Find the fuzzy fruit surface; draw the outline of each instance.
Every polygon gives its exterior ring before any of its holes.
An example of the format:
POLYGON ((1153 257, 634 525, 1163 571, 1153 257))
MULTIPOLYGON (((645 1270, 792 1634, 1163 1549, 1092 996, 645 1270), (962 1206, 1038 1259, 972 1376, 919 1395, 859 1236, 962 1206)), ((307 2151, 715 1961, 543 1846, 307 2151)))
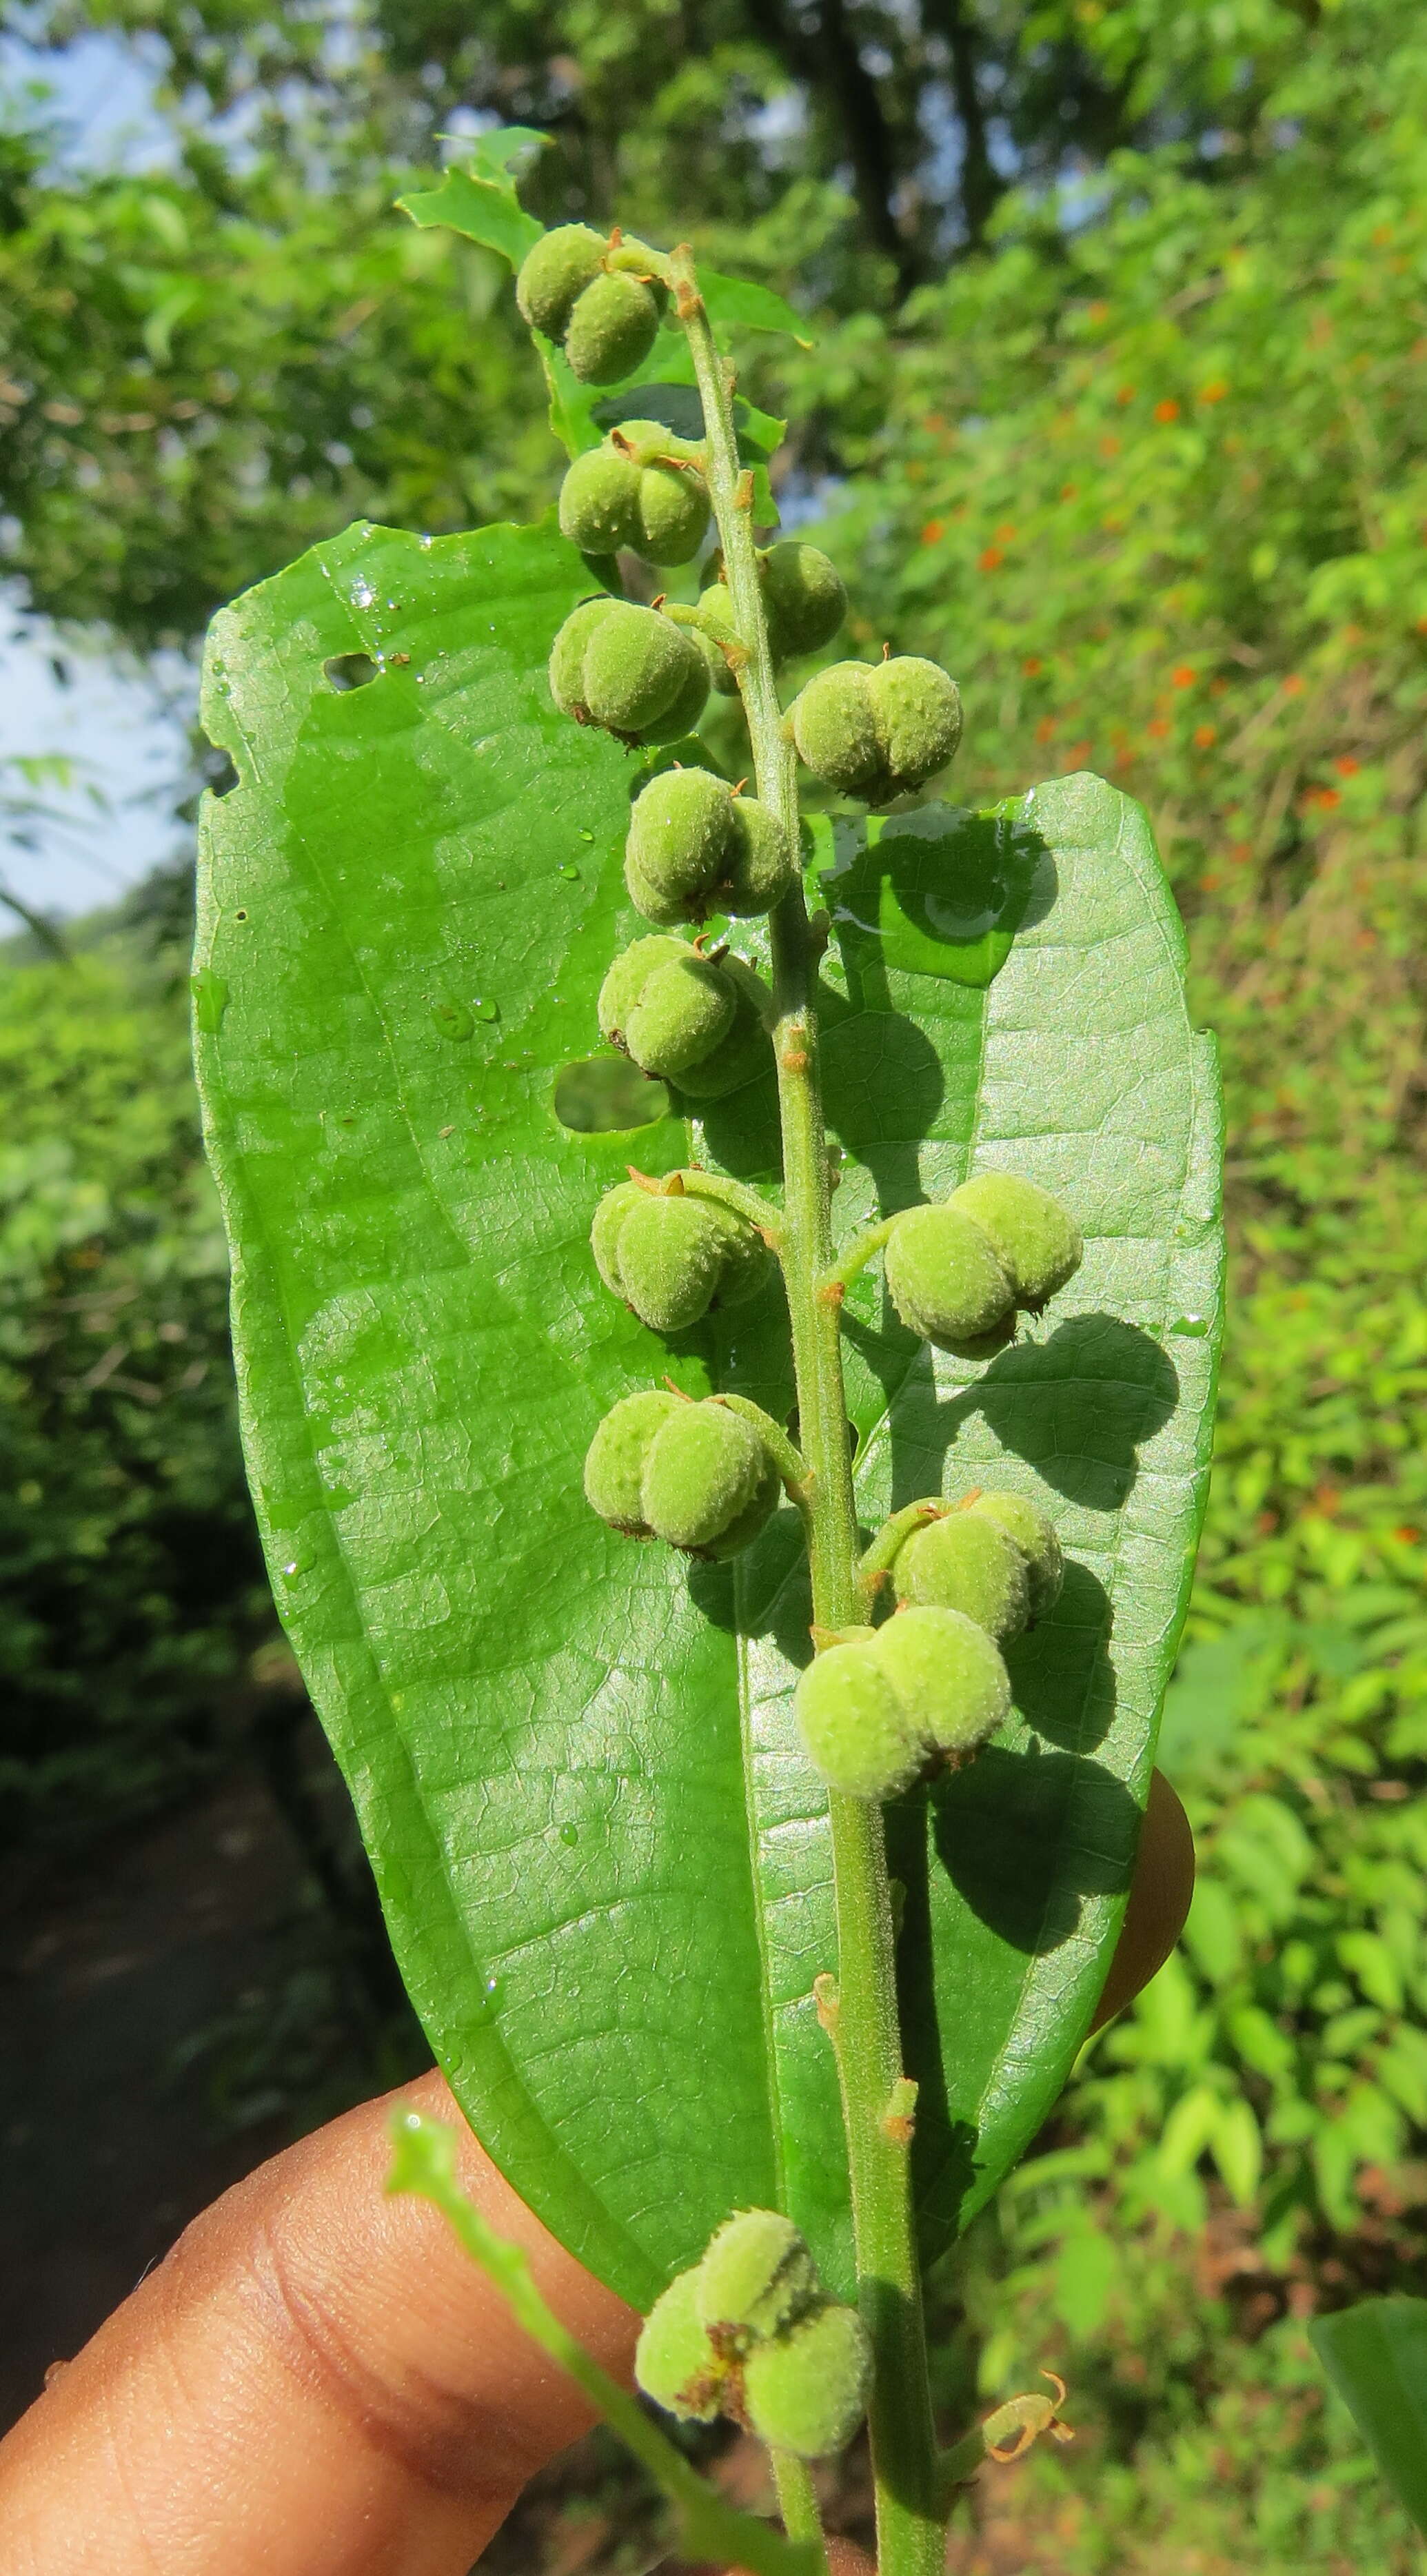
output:
POLYGON ((797 864, 770 810, 756 799, 735 796, 725 781, 698 767, 663 771, 644 789, 634 805, 626 847, 626 880, 632 898, 647 917, 666 925, 679 920, 700 920, 715 911, 742 917, 768 912, 797 882, 797 864))
POLYGON ((584 288, 573 305, 565 332, 564 350, 572 371, 583 384, 615 385, 641 365, 653 346, 659 328, 660 305, 650 285, 636 275, 610 265, 584 288))
POLYGON ((556 227, 533 246, 520 267, 516 283, 516 302, 524 320, 552 341, 562 341, 576 300, 602 270, 607 239, 581 223, 556 227))
POLYGON ((966 1212, 938 1204, 912 1208, 899 1215, 885 1247, 885 1274, 889 1293, 901 1321, 922 1337, 954 1352, 996 1329, 1015 1309, 1014 1286, 984 1230, 966 1212))
POLYGON ((672 1414, 682 1409, 679 1398, 662 1390, 642 1390, 620 1400, 599 1425, 586 1456, 583 1481, 586 1497, 595 1512, 610 1526, 632 1536, 652 1536, 643 1501, 644 1470, 652 1440, 672 1414))
MULTIPOLYGON (((688 562, 697 552, 708 525, 710 507, 706 484, 696 466, 657 453, 657 425, 631 421, 598 448, 576 458, 565 476, 559 499, 559 521, 563 534, 586 553, 607 554, 626 546, 657 565, 672 566, 688 562), (656 451, 648 453, 645 434, 655 433, 656 451)), ((687 447, 664 432, 667 449, 687 447)))
POLYGON ((1064 1562, 1058 1533, 1048 1514, 1031 1499, 1005 1491, 983 1491, 967 1509, 967 1516, 986 1520, 1001 1528, 1020 1550, 1027 1568, 1029 1619, 1034 1622, 1047 1614, 1059 1597, 1064 1580, 1064 1562))
POLYGON ((752 2350, 744 2370, 744 2401, 750 2425, 764 2442, 809 2461, 828 2457, 843 2449, 863 2418, 871 2379, 871 2346, 856 2310, 831 2304, 818 2309, 785 2334, 752 2350))
POLYGON ((715 670, 714 686, 722 696, 737 697, 738 685, 735 670, 722 648, 727 645, 735 648, 736 654, 747 652, 744 640, 738 635, 731 596, 725 584, 715 582, 701 592, 695 609, 689 613, 709 639, 715 670))
MULTIPOLYGON (((769 999, 764 985, 746 962, 732 955, 724 955, 715 970, 732 986, 735 999, 734 1018, 726 1036, 698 1063, 686 1066, 676 1078, 679 1089, 693 1100, 712 1100, 728 1096, 770 1070, 771 1048, 763 1015, 769 999)), ((671 941, 667 944, 685 955, 693 954, 681 942, 671 941)), ((653 947, 653 941, 635 943, 635 947, 653 947)))
POLYGON ((822 2296, 810 2250, 795 2225, 779 2212, 756 2209, 736 2213, 715 2232, 696 2271, 696 2310, 707 2330, 719 2329, 719 2349, 744 2353, 755 2343, 782 2332, 807 2313, 822 2296))
POLYGON ((625 1024, 625 1044, 632 1059, 646 1072, 675 1077, 704 1060, 730 1031, 736 1014, 736 997, 731 982, 713 962, 686 950, 678 960, 659 967, 648 979, 625 1024))
POLYGON ((608 1041, 623 1047, 628 1018, 639 1001, 649 980, 661 966, 674 965, 694 953, 683 940, 666 936, 651 936, 639 939, 616 957, 606 974, 597 999, 597 1017, 601 1034, 608 1041))
POLYGON ((821 1652, 800 1677, 794 1700, 799 1731, 810 1761, 828 1786, 860 1799, 876 1800, 897 1796, 912 1785, 929 1756, 916 1715, 866 1643, 840 1643, 821 1652))
POLYGON ((766 1281, 770 1257, 751 1229, 731 1211, 690 1196, 656 1193, 627 1182, 607 1193, 596 1212, 590 1241, 604 1284, 624 1299, 647 1326, 665 1334, 687 1329, 715 1305, 731 1305, 758 1293, 766 1281))
POLYGON ((705 656, 689 634, 673 621, 638 605, 601 597, 578 606, 557 633, 550 656, 549 679, 552 695, 561 711, 632 740, 674 738, 698 718, 708 694, 708 666, 705 656))
POLYGON ((915 1607, 900 1611, 875 1635, 872 1650, 923 1730, 932 1749, 942 1754, 960 1754, 975 1749, 1004 1721, 1010 1706, 1010 1684, 1001 1655, 982 1627, 951 1608, 915 1607))
POLYGON ((720 2412, 720 2382, 725 2374, 697 2310, 697 2269, 678 2274, 648 2314, 637 2342, 634 2367, 637 2384, 656 2403, 682 2420, 711 2421, 720 2412))
POLYGON ((902 656, 872 667, 850 661, 834 664, 811 679, 789 710, 792 736, 800 758, 824 782, 877 805, 922 785, 953 757, 960 739, 962 720, 960 697, 954 683, 938 666, 920 657, 902 656))
POLYGON ((935 1520, 912 1534, 899 1552, 893 1569, 897 1598, 905 1604, 958 1610, 1002 1646, 1024 1630, 1030 1615, 1030 1579, 1026 1557, 1009 1533, 987 1518, 964 1511, 935 1520))
POLYGON ((796 539, 779 543, 760 556, 759 563, 775 663, 818 651, 834 637, 846 614, 847 598, 844 584, 831 559, 821 549, 796 539))
POLYGON ((945 1204, 971 1217, 987 1237, 1012 1282, 1018 1304, 1040 1305, 1064 1285, 1079 1267, 1083 1257, 1083 1238, 1072 1217, 1050 1193, 1013 1173, 985 1173, 960 1186, 945 1204))

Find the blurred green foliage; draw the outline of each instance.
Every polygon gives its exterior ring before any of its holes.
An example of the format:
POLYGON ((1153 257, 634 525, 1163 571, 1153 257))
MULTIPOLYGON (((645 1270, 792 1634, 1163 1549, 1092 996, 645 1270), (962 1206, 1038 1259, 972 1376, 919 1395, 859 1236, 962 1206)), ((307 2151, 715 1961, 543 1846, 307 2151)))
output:
MULTIPOLYGON (((1049 2359, 1069 2368, 1094 2457, 1037 2451, 1017 2565, 1200 2571, 1255 2567, 1410 2569, 1409 2540, 1320 2384, 1297 2318, 1366 2286, 1420 2287, 1427 2142, 1427 1691, 1423 1063, 1427 205, 1427 27, 1412 2, 977 1, 691 0, 687 10, 360 5, 337 46, 325 13, 246 0, 87 0, 83 15, 162 64, 176 155, 161 177, 57 171, 32 113, 13 116, 0 183, 0 445, 15 570, 34 602, 143 644, 191 638, 216 602, 359 510, 429 528, 544 506, 556 468, 533 375, 493 264, 447 235, 406 230, 385 211, 450 125, 496 115, 552 130, 530 194, 546 217, 608 213, 769 280, 817 319, 811 353, 759 346, 749 389, 793 422, 780 462, 786 515, 825 518, 854 594, 853 649, 931 650, 958 674, 968 709, 958 791, 973 799, 1093 765, 1151 805, 1189 921, 1200 1013, 1225 1046, 1236 1272, 1210 1522, 1162 1756, 1196 1823, 1202 1874, 1185 1946, 1132 2013, 1092 2043, 1037 2155, 954 2267, 968 2322, 946 2342, 947 2398, 1000 2397, 1049 2359)), ((13 1813, 46 1830, 187 1777, 266 1628, 232 1437, 216 1229, 196 1156, 178 997, 134 948, 5 974, 0 1312, 7 1663, 20 1675, 1 1778, 13 1813)), ((58 40, 81 13, 36 12, 58 40)))

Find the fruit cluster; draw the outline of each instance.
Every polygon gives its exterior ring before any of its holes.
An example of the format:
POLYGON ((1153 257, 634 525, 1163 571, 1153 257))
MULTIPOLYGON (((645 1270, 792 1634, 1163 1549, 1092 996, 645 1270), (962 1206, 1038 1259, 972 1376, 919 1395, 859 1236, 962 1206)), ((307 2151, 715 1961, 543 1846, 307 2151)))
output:
POLYGON ((1001 1647, 1045 1615, 1058 1599, 1063 1581, 1063 1560, 1058 1536, 1047 1514, 1030 1499, 1011 1492, 979 1491, 958 1508, 928 1503, 925 1522, 906 1537, 892 1562, 891 1577, 899 1604, 954 1610, 973 1620, 1001 1647))
POLYGON ((558 496, 560 530, 584 552, 601 557, 627 547, 658 566, 679 566, 696 556, 708 528, 710 510, 702 446, 679 438, 658 423, 633 419, 618 425, 600 446, 574 459, 558 496))
POLYGON ((823 2290, 806 2243, 790 2220, 773 2210, 738 2211, 716 2232, 699 2264, 677 2276, 653 2307, 639 2337, 634 2368, 639 2385, 655 2402, 683 2420, 709 2421, 722 2412, 775 2448, 812 2461, 843 2449, 864 2414, 872 2366, 868 2339, 855 2309, 831 2301, 823 2290))
POLYGON ((885 1245, 885 1276, 893 1304, 904 1325, 938 1346, 969 1357, 984 1357, 1011 1336, 1017 1308, 1037 1309, 1073 1276, 1083 1257, 1083 1239, 1073 1219, 1050 1193, 1019 1176, 988 1172, 963 1185, 944 1202, 910 1208, 897 1217, 885 1245))
POLYGON ((754 1425, 732 1399, 716 1396, 697 1402, 665 1390, 638 1391, 620 1400, 599 1425, 584 1462, 584 1490, 590 1505, 608 1525, 631 1537, 657 1538, 704 1561, 722 1561, 742 1551, 759 1533, 777 1504, 781 1489, 780 1475, 754 1425))
POLYGON ((651 1329, 667 1334, 687 1329, 714 1307, 737 1304, 761 1292, 772 1265, 766 1246, 752 1225, 721 1204, 686 1194, 677 1173, 668 1184, 628 1181, 608 1191, 596 1210, 590 1242, 601 1279, 651 1329))
MULTIPOLYGON (((820 548, 792 539, 756 553, 755 559, 774 668, 821 649, 836 633, 847 611, 846 590, 832 561, 820 548)), ((720 650, 715 684, 724 695, 737 694, 737 670, 748 657, 748 642, 738 634, 732 597, 721 575, 702 590, 695 609, 675 612, 698 626, 720 650)))
POLYGON ((952 760, 963 730, 961 700, 955 684, 936 664, 917 656, 889 656, 876 666, 841 661, 817 673, 797 696, 786 719, 791 738, 804 765, 824 783, 876 806, 921 786, 952 760))
POLYGON ((744 1085, 766 1067, 769 1049, 763 1018, 769 998, 759 978, 744 961, 720 949, 708 955, 671 936, 654 936, 637 941, 614 961, 599 992, 597 1011, 601 1033, 649 1075, 671 1080, 692 1099, 714 1100, 744 1085))
POLYGON ((583 382, 598 385, 617 384, 639 367, 652 349, 669 296, 657 255, 642 243, 615 230, 605 237, 583 224, 569 224, 548 231, 528 252, 516 279, 516 300, 525 322, 562 347, 573 372, 583 382))

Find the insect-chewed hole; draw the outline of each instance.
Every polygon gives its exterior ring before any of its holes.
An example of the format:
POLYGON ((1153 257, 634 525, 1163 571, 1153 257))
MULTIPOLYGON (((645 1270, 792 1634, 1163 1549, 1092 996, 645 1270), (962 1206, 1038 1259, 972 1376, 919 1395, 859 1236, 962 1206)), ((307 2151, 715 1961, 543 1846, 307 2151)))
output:
POLYGON ((374 681, 378 674, 376 662, 364 651, 356 651, 328 658, 324 664, 324 675, 335 690, 345 692, 364 687, 374 681))
POLYGON ((610 1057, 570 1062, 557 1074, 553 1097, 554 1114, 563 1126, 576 1133, 618 1132, 647 1125, 668 1114, 669 1098, 664 1085, 647 1077, 624 1058, 610 1057))
POLYGON ((216 745, 206 736, 198 737, 198 763, 203 785, 218 799, 227 796, 239 782, 239 773, 227 749, 216 745))

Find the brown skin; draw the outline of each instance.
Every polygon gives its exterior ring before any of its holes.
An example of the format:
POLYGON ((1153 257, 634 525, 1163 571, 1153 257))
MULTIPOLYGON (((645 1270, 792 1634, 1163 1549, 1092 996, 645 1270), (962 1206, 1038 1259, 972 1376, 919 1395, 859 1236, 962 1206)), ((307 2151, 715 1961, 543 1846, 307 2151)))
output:
MULTIPOLYGON (((527 2341, 439 2215, 421 2201, 385 2197, 390 2109, 399 2097, 461 2129, 464 2185, 495 2227, 527 2250, 544 2297, 606 2367, 628 2382, 639 2319, 564 2252, 512 2192, 463 2123, 436 2072, 397 2095, 361 2107, 273 2160, 206 2211, 0 2445, 0 2512, 5 2576, 464 2576, 540 2465, 587 2428, 592 2415, 576 2388, 527 2341)), ((1124 1926, 1097 2015, 1096 2028, 1133 1998, 1174 1947, 1193 1888, 1193 1846, 1179 1800, 1156 1772, 1124 1926)), ((872 2576, 861 2552, 833 2543, 833 2576, 872 2576)))

